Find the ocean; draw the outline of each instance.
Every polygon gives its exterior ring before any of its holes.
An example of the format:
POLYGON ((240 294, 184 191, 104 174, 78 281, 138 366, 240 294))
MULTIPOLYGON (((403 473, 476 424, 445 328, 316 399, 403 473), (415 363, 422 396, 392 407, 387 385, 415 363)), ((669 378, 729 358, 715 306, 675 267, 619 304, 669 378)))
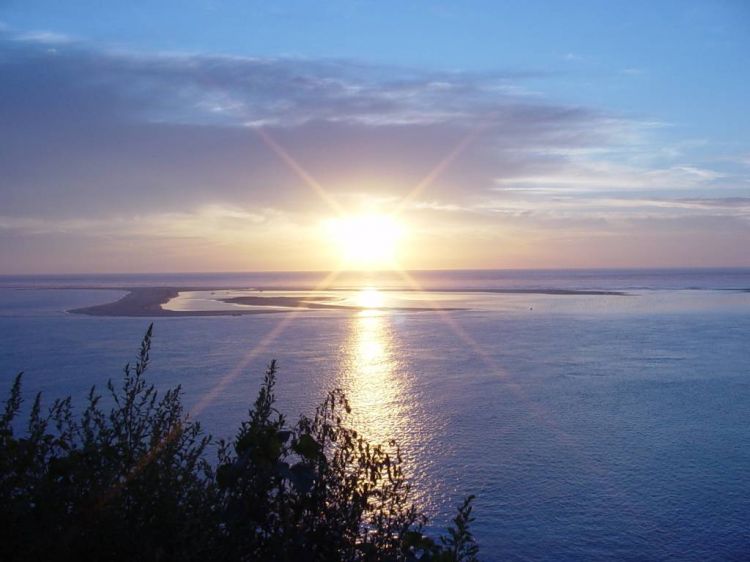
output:
POLYGON ((330 388, 344 388, 353 406, 353 422, 372 440, 396 439, 402 446, 419 505, 430 514, 435 532, 446 523, 465 494, 476 494, 474 531, 484 560, 724 560, 750 557, 750 269, 698 269, 684 270, 452 271, 399 274, 343 274, 323 285, 324 273, 265 273, 0 277, 0 378, 6 393, 16 372, 23 371, 26 398, 40 391, 47 400, 70 394, 81 407, 91 384, 101 389, 133 358, 148 323, 155 322, 150 379, 163 389, 182 384, 185 404, 215 438, 231 436, 254 398, 267 363, 279 360, 278 407, 292 418, 312 411, 330 388), (124 295, 123 287, 170 286, 200 288, 262 289, 267 294, 299 293, 314 287, 356 301, 363 288, 381 293, 383 303, 423 302, 457 310, 312 310, 243 316, 127 318, 70 314, 66 310, 111 302, 124 295), (580 292, 624 292, 625 294, 585 294, 580 292))

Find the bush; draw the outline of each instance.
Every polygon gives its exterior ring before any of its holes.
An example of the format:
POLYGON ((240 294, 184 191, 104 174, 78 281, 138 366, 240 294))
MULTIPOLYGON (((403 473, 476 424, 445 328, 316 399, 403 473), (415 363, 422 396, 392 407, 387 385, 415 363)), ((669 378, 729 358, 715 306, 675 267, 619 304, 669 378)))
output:
POLYGON ((394 560, 475 561, 478 549, 470 531, 472 497, 466 498, 447 534, 436 541, 424 534, 425 517, 413 504, 399 449, 393 441, 386 446, 370 444, 345 422, 350 409, 346 398, 339 390, 331 391, 312 417, 302 417, 293 426, 274 408, 275 362, 271 362, 256 400, 232 441, 219 441, 218 462, 208 462, 205 448, 212 440, 183 411, 179 386, 161 396, 145 378, 153 329, 149 326, 134 367, 126 366, 120 388, 107 384, 113 406, 106 413, 100 405, 100 397, 92 387, 80 420, 73 416, 71 399, 56 400, 44 415, 39 394, 33 403, 24 435, 16 436, 21 399, 21 374, 17 375, 0 421, 0 524, 4 535, 0 548, 1 560, 187 560, 390 561, 394 560))

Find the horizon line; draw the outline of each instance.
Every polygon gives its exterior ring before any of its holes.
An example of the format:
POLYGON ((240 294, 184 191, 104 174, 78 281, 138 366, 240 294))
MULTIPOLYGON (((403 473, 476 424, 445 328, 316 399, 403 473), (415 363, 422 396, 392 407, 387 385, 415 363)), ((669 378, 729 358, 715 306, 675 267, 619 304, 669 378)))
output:
MULTIPOLYGON (((685 266, 665 266, 661 267, 647 266, 603 267, 541 267, 519 268, 419 268, 402 270, 412 273, 486 272, 521 272, 544 271, 697 271, 720 270, 750 270, 750 265, 714 266, 699 266, 687 265, 685 266)), ((255 274, 329 274, 331 270, 250 270, 220 271, 191 271, 113 272, 77 272, 55 273, 51 272, 5 273, 0 273, 0 278, 23 277, 64 277, 87 276, 128 276, 169 275, 232 275, 255 274)), ((339 274, 397 274, 396 270, 341 270, 339 274)))

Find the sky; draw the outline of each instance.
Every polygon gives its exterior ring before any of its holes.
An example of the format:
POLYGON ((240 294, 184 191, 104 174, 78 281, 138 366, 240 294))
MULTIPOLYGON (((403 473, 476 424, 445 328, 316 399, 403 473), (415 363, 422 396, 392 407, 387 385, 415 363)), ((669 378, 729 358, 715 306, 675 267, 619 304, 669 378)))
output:
POLYGON ((132 2, 0 0, 0 274, 185 271, 326 270, 341 267, 341 252, 325 225, 337 217, 388 215, 400 224, 396 253, 399 266, 407 269, 750 266, 750 4, 746 1, 426 1, 348 0, 269 2, 196 0, 132 2))

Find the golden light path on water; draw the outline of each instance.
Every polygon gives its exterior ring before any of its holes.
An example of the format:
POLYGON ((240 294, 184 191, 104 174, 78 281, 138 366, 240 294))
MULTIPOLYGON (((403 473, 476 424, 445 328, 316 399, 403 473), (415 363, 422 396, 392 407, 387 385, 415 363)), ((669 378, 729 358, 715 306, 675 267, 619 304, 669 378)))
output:
POLYGON ((351 422, 369 443, 387 445, 392 438, 401 447, 407 475, 413 487, 414 499, 423 509, 429 507, 430 501, 429 487, 425 485, 424 476, 417 459, 424 456, 430 436, 421 425, 424 418, 418 405, 413 403, 414 392, 408 366, 399 351, 399 346, 392 313, 381 308, 387 304, 385 295, 375 288, 369 287, 360 291, 356 298, 356 303, 363 308, 352 315, 344 344, 346 359, 340 382, 352 408, 351 422))
POLYGON ((349 358, 343 386, 350 401, 356 421, 356 425, 369 441, 377 443, 385 443, 403 428, 404 414, 399 398, 403 396, 403 379, 397 376, 397 364, 393 352, 393 337, 389 319, 385 312, 372 309, 367 309, 358 312, 352 319, 348 337, 349 358))

